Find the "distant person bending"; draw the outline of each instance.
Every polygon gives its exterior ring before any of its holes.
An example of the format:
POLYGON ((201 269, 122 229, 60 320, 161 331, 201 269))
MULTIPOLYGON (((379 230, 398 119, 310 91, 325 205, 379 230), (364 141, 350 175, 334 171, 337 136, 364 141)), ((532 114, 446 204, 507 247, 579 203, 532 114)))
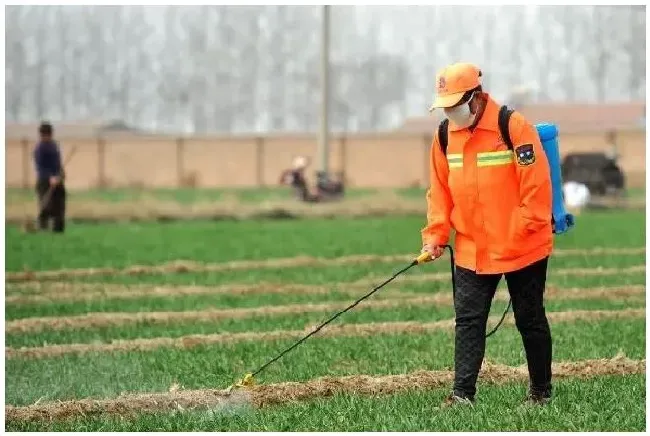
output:
POLYGON ((63 181, 63 172, 59 147, 57 142, 53 140, 53 129, 51 123, 43 122, 39 128, 40 140, 34 151, 34 159, 37 175, 36 190, 40 209, 38 217, 39 229, 47 230, 50 218, 53 220, 53 232, 63 233, 65 226, 65 215, 66 193, 63 181))
POLYGON ((309 166, 309 160, 305 157, 299 156, 294 159, 292 168, 282 172, 280 179, 280 184, 288 185, 294 188, 294 190, 299 200, 307 202, 318 202, 320 198, 318 195, 312 194, 309 190, 304 173, 305 169, 309 166))

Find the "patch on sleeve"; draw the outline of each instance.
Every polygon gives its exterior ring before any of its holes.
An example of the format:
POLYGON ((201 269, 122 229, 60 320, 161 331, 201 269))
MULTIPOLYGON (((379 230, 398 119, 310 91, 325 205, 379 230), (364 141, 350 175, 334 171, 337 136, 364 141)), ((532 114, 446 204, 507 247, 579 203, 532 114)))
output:
POLYGON ((535 161, 535 156, 534 149, 532 144, 524 144, 515 148, 515 152, 517 163, 522 166, 527 166, 533 164, 535 161))

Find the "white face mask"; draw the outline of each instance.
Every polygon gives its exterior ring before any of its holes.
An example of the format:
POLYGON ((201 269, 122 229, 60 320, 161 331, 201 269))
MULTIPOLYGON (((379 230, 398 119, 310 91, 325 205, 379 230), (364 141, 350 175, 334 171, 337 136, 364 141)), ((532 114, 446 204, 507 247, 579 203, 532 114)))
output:
POLYGON ((444 109, 445 114, 449 120, 450 120, 460 128, 464 128, 469 127, 473 122, 476 114, 472 114, 470 108, 470 104, 474 97, 473 93, 469 100, 464 104, 452 108, 448 108, 444 109))

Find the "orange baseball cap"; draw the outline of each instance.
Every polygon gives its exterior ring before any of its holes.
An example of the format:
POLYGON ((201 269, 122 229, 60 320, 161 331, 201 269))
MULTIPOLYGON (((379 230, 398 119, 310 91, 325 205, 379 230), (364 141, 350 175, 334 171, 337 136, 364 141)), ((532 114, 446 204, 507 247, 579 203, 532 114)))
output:
POLYGON ((437 97, 429 109, 430 112, 437 108, 447 108, 456 105, 462 98, 465 92, 475 88, 481 84, 480 79, 482 72, 478 67, 470 63, 457 63, 446 66, 436 75, 437 91, 437 97))

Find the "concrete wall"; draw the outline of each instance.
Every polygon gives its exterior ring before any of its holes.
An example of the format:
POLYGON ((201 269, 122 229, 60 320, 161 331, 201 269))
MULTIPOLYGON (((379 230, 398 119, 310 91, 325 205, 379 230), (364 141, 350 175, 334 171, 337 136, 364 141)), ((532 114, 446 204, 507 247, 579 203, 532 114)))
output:
MULTIPOLYGON (((299 135, 257 137, 198 137, 184 138, 128 136, 121 135, 112 137, 80 139, 58 138, 65 157, 76 147, 75 153, 67 167, 67 186, 72 189, 85 189, 101 187, 174 187, 185 186, 208 187, 247 187, 276 185, 281 171, 289 166, 294 155, 303 154, 312 157, 312 172, 317 168, 317 144, 315 136, 299 135)), ((415 134, 393 133, 361 134, 332 137, 330 149, 330 168, 334 171, 344 171, 349 187, 393 187, 426 186, 428 174, 427 162, 430 137, 415 134)), ((6 187, 33 187, 35 174, 32 156, 35 137, 19 140, 6 139, 6 187)), ((621 164, 632 186, 645 186, 645 131, 619 131, 619 148, 621 155, 621 164)), ((578 133, 561 135, 561 152, 606 150, 605 133, 578 133)))

